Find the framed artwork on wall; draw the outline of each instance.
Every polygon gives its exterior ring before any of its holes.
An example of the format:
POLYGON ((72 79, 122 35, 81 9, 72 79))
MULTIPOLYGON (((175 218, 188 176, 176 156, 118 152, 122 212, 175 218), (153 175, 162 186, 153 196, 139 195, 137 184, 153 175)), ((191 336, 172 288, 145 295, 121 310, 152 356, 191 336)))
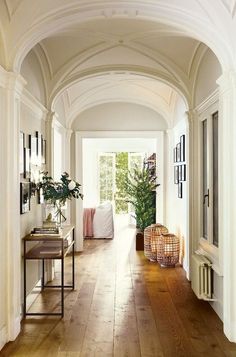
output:
POLYGON ((19 164, 20 176, 21 174, 23 178, 24 172, 24 155, 25 139, 25 134, 22 132, 20 132, 20 140, 19 157, 19 164))
POLYGON ((30 151, 31 165, 36 165, 38 164, 37 151, 37 138, 35 136, 31 135, 29 135, 29 145, 30 151))
POLYGON ((175 164, 177 161, 177 149, 176 146, 173 150, 173 160, 175 164))
POLYGON ((182 164, 184 165, 181 165, 181 181, 186 181, 186 164, 182 164))
POLYGON ((180 161, 183 162, 185 161, 185 135, 182 135, 180 138, 180 161))
POLYGON ((177 184, 179 183, 179 170, 178 172, 179 166, 175 165, 177 166, 174 166, 174 183, 177 184))
POLYGON ((42 153, 41 164, 45 165, 46 163, 46 140, 42 138, 41 149, 42 153))
POLYGON ((176 146, 176 152, 177 150, 176 157, 176 161, 179 162, 181 161, 181 145, 179 142, 176 146))
POLYGON ((24 148, 24 178, 26 179, 30 179, 31 175, 30 170, 30 149, 28 148, 24 148))
POLYGON ((178 185, 178 198, 182 198, 183 194, 182 189, 182 182, 179 182, 178 185))
POLYGON ((20 213, 23 214, 30 211, 30 199, 31 195, 30 182, 21 182, 20 185, 20 213))

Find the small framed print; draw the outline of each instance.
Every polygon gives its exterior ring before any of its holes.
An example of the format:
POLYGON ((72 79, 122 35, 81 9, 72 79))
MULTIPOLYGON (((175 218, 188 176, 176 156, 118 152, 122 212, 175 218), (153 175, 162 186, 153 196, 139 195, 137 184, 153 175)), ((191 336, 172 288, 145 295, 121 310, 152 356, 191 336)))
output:
POLYGON ((177 184, 179 183, 179 166, 175 165, 177 166, 174 166, 174 183, 177 184))
POLYGON ((38 164, 37 149, 37 138, 32 135, 29 135, 29 143, 30 153, 31 165, 36 165, 38 164))
POLYGON ((182 193, 183 187, 182 186, 182 182, 179 182, 178 185, 178 198, 181 198, 182 200, 183 191, 182 193))
POLYGON ((180 161, 183 162, 185 161, 185 135, 182 135, 180 138, 180 161))
POLYGON ((41 166, 42 156, 42 137, 41 132, 40 134, 37 130, 36 133, 36 141, 37 139, 36 144, 37 142, 36 146, 37 160, 37 165, 40 166, 41 166))
POLYGON ((175 164, 177 161, 177 149, 176 146, 173 150, 173 160, 175 164))
POLYGON ((30 179, 31 175, 30 168, 30 149, 28 148, 24 148, 24 178, 26 179, 30 179))
POLYGON ((42 144, 41 148, 42 154, 41 164, 45 165, 46 163, 46 141, 42 136, 42 141, 41 146, 42 144))
POLYGON ((37 198, 38 204, 40 204, 44 203, 44 200, 43 189, 41 188, 37 190, 37 196, 38 200, 37 198))
POLYGON ((176 152, 177 150, 176 155, 176 162, 180 162, 181 160, 181 145, 179 142, 176 146, 176 152))
POLYGON ((20 185, 20 213, 23 214, 30 211, 30 199, 31 195, 30 182, 21 182, 20 185))
POLYGON ((182 164, 184 165, 181 165, 181 181, 186 181, 186 164, 182 164))
POLYGON ((178 178, 179 182, 182 181, 182 165, 179 165, 178 168, 178 178))
POLYGON ((20 140, 19 157, 19 163, 20 175, 24 176, 24 155, 25 139, 25 134, 22 132, 20 132, 20 140))

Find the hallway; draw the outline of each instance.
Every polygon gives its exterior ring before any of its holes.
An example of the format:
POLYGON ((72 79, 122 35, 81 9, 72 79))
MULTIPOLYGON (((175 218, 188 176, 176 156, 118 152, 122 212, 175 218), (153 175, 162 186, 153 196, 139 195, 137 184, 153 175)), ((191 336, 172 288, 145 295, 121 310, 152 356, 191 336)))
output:
MULTIPOLYGON (((123 227, 116 231, 116 236, 114 240, 86 240, 85 245, 85 252, 76 256, 76 291, 66 294, 65 305, 65 318, 61 320, 57 318, 27 318, 22 325, 22 331, 15 342, 7 344, 0 354, 2 356, 96 356, 136 357, 140 356, 191 357, 203 356, 207 357, 236 356, 236 345, 229 342, 222 332, 222 323, 208 303, 197 300, 193 293, 181 267, 173 269, 161 269, 158 265, 148 262, 144 257, 142 252, 135 252, 133 238, 135 229, 123 227)), ((43 303, 48 304, 57 301, 56 292, 49 291, 50 297, 44 296, 43 303)), ((41 296, 34 304, 34 308, 41 309, 42 305, 41 296)))

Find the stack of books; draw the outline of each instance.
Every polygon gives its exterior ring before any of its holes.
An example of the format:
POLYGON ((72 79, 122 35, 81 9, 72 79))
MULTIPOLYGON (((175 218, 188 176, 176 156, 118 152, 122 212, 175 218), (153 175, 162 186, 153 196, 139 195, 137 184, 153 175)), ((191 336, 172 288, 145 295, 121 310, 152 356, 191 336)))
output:
POLYGON ((47 235, 55 237, 61 237, 62 235, 61 229, 58 227, 36 227, 31 231, 31 235, 34 236, 42 236, 47 235))

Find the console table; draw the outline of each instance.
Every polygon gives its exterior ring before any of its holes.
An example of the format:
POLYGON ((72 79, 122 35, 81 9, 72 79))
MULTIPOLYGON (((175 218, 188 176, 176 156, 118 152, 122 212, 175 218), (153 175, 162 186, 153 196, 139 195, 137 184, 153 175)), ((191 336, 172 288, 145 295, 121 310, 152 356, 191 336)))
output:
POLYGON ((24 253, 23 257, 24 263, 24 317, 28 315, 35 315, 39 316, 44 315, 58 315, 62 317, 64 316, 64 288, 70 288, 74 290, 75 284, 75 269, 74 267, 75 259, 74 255, 75 251, 75 246, 74 226, 68 226, 70 225, 62 227, 62 235, 59 237, 52 236, 39 234, 40 235, 28 235, 23 238, 24 248, 24 253), (27 270, 26 264, 27 260, 42 260, 42 266, 41 289, 50 288, 61 288, 61 312, 27 312, 26 303, 26 292, 27 270), (61 285, 51 285, 45 284, 45 260, 54 260, 56 259, 61 260, 61 285), (64 285, 64 260, 66 256, 71 250, 72 254, 72 285, 64 285), (27 251, 27 242, 35 242, 34 246, 27 251))

